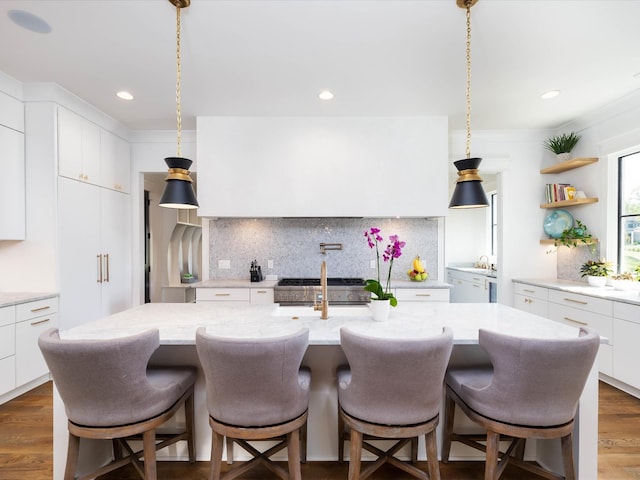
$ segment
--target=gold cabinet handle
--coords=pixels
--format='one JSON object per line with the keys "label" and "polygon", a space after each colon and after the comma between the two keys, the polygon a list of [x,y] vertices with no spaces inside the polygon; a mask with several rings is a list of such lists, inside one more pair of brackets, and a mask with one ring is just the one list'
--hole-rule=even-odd
{"label": "gold cabinet handle", "polygon": [[589,303],[586,301],[582,301],[569,298],[566,298],[565,296],[564,300],[570,302],[576,303],[584,305],[586,305]]}
{"label": "gold cabinet handle", "polygon": [[265,290],[259,290],[255,292],[261,294],[265,294],[268,292]]}
{"label": "gold cabinet handle", "polygon": [[100,254],[97,255],[98,271],[97,283],[102,283],[102,255]]}
{"label": "gold cabinet handle", "polygon": [[523,289],[524,292],[529,293],[535,293],[535,290],[525,289]]}
{"label": "gold cabinet handle", "polygon": [[230,296],[230,294],[228,293],[216,293],[215,296]]}
{"label": "gold cabinet handle", "polygon": [[588,323],[584,322],[569,318],[570,317],[564,317],[564,320],[566,320],[570,322],[585,326],[588,326]]}
{"label": "gold cabinet handle", "polygon": [[31,326],[35,326],[41,324],[49,322],[51,320],[48,318],[46,319],[44,319],[36,321],[30,323]]}
{"label": "gold cabinet handle", "polygon": [[46,306],[41,307],[37,308],[34,308],[30,310],[33,314],[34,313],[46,310],[52,308],[48,305]]}
{"label": "gold cabinet handle", "polygon": [[109,254],[104,254],[104,259],[106,275],[104,282],[109,282],[110,277],[109,268],[110,264],[109,259]]}
{"label": "gold cabinet handle", "polygon": [[432,295],[428,293],[418,293],[414,295],[417,297],[429,297]]}

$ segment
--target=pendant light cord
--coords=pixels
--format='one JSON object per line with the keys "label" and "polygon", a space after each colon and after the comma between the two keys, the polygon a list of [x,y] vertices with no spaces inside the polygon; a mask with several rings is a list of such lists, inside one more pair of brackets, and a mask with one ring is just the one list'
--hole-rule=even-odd
{"label": "pendant light cord", "polygon": [[471,127],[471,10],[472,0],[465,0],[466,14],[467,37],[466,44],[466,131],[466,157],[470,159]]}
{"label": "pendant light cord", "polygon": [[181,83],[181,48],[180,50],[181,42],[180,36],[181,28],[181,8],[178,4],[176,7],[176,107],[177,129],[177,157],[181,157]]}

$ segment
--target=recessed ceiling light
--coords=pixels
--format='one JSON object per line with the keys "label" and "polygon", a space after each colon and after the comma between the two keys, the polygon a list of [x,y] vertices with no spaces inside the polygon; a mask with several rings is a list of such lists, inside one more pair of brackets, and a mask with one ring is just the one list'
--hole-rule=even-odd
{"label": "recessed ceiling light", "polygon": [[38,33],[50,33],[52,30],[50,25],[43,19],[29,12],[22,10],[10,10],[7,14],[10,19],[17,25],[27,30]]}
{"label": "recessed ceiling light", "polygon": [[331,91],[327,90],[323,90],[325,91],[321,91],[318,95],[319,98],[323,100],[329,100],[333,99],[334,95]]}
{"label": "recessed ceiling light", "polygon": [[118,97],[124,100],[133,100],[134,98],[134,96],[130,93],[126,91],[120,91],[115,94],[118,96]]}
{"label": "recessed ceiling light", "polygon": [[549,99],[557,97],[560,93],[560,91],[558,90],[553,90],[543,93],[541,96],[542,99]]}

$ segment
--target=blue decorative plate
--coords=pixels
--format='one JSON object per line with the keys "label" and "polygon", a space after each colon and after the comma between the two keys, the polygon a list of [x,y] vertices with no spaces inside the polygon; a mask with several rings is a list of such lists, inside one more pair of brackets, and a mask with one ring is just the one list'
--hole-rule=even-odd
{"label": "blue decorative plate", "polygon": [[544,219],[543,226],[545,233],[552,238],[559,238],[564,230],[573,227],[574,219],[570,213],[565,210],[559,209],[548,214]]}

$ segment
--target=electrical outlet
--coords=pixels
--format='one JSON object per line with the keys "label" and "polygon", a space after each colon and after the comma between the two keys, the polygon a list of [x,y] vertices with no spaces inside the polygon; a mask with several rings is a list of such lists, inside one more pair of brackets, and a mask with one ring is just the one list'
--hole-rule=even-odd
{"label": "electrical outlet", "polygon": [[229,269],[231,268],[230,264],[230,260],[219,260],[218,263],[218,268],[222,270],[223,269]]}
{"label": "electrical outlet", "polygon": [[272,260],[268,260],[267,265],[268,269],[273,269],[274,267],[274,261]]}
{"label": "electrical outlet", "polygon": [[376,267],[376,262],[375,260],[371,260],[370,263],[370,267],[371,269],[375,269]]}

